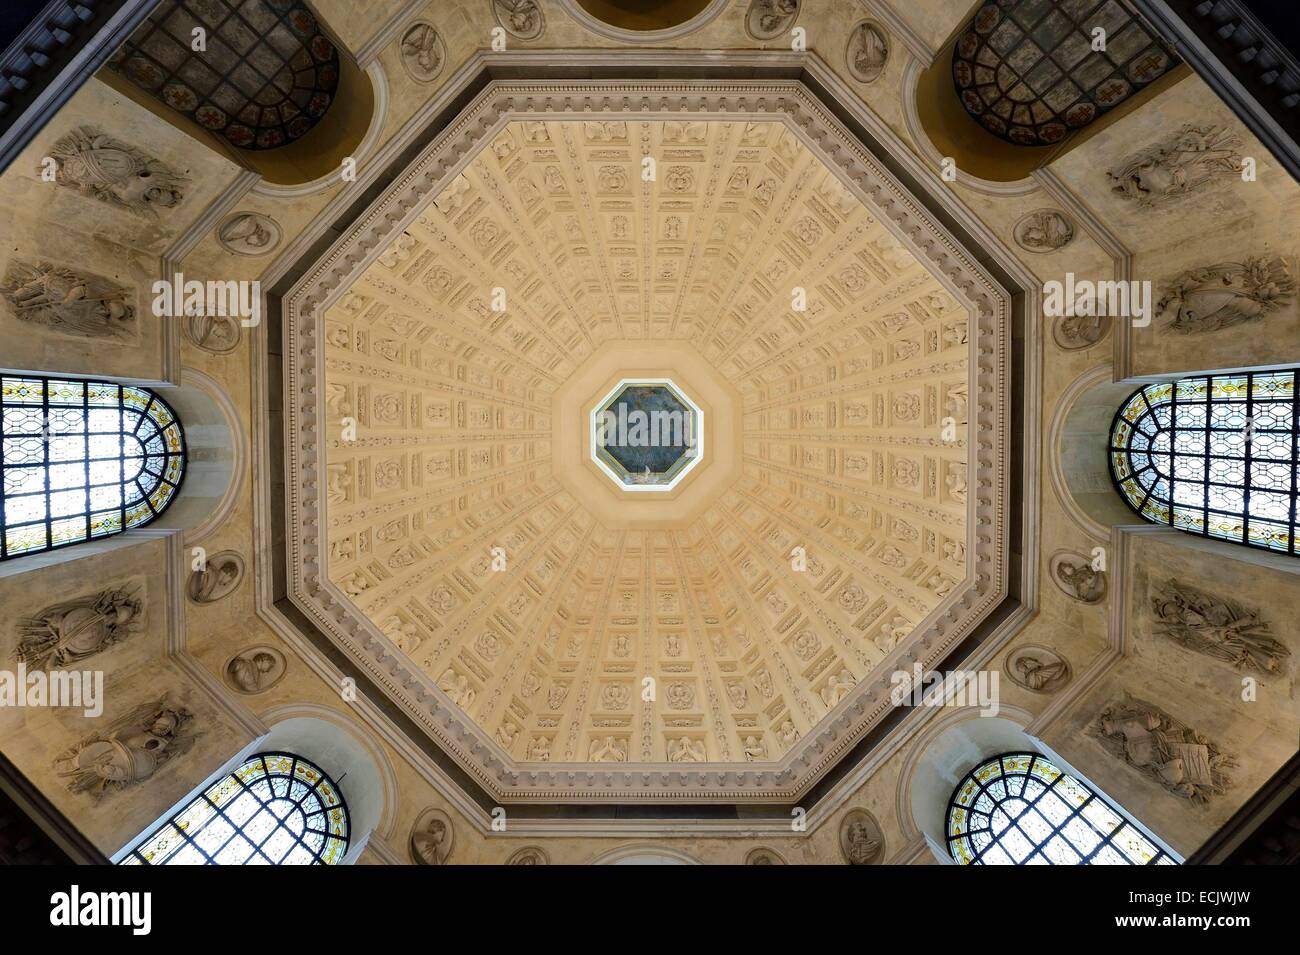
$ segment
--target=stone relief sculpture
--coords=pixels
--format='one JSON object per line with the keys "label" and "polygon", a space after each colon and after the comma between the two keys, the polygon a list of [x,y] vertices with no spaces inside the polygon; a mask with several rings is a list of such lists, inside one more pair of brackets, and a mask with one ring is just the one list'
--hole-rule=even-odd
{"label": "stone relief sculpture", "polygon": [[1150,607],[1155,622],[1154,633],[1170,639],[1187,649],[1228,663],[1236,669],[1261,673],[1276,673],[1284,669],[1292,650],[1272,636],[1271,628],[1257,613],[1235,600],[1214,597],[1198,589],[1171,579],[1153,587],[1150,599]]}
{"label": "stone relief sculpture", "polygon": [[217,229],[217,239],[221,247],[234,254],[244,256],[260,256],[270,253],[279,245],[282,234],[279,224],[269,217],[258,213],[245,212],[232,214],[224,219]]}
{"label": "stone relief sculpture", "polygon": [[127,790],[153,777],[161,766],[190,750],[198,735],[192,731],[193,715],[187,708],[171,703],[168,694],[163,694],[158,700],[141,704],[109,725],[105,730],[88,735],[56,758],[53,765],[56,774],[65,779],[68,792],[88,795],[97,803],[107,795]]}
{"label": "stone relief sculpture", "polygon": [[1057,587],[1073,599],[1089,604],[1101,602],[1106,597],[1107,583],[1106,572],[1093,569],[1090,559],[1080,554],[1066,551],[1061,551],[1054,554],[1049,563],[1050,576]]}
{"label": "stone relief sculpture", "polygon": [[205,314],[186,315],[182,327],[185,338],[198,348],[213,354],[228,354],[237,348],[241,339],[241,326],[237,317]]}
{"label": "stone relief sculpture", "polygon": [[436,808],[430,808],[422,812],[414,825],[409,842],[409,846],[412,859],[416,865],[441,865],[445,863],[452,850],[454,839],[454,832],[451,821],[446,813]]}
{"label": "stone relief sculpture", "polygon": [[1014,683],[1033,692],[1054,693],[1064,687],[1071,679],[1072,673],[1069,663],[1064,657],[1049,648],[1030,644],[1026,644],[1015,648],[1007,656],[1004,662],[1004,670]]}
{"label": "stone relief sculpture", "polygon": [[263,644],[244,649],[229,660],[224,669],[226,682],[237,691],[246,694],[255,694],[268,690],[281,680],[288,668],[282,652]]}
{"label": "stone relief sculpture", "polygon": [[848,864],[855,865],[866,865],[874,863],[883,856],[884,846],[884,836],[874,817],[867,810],[853,809],[844,816],[840,828],[840,843],[843,854]]}
{"label": "stone relief sculpture", "polygon": [[[611,736],[607,736],[601,739],[592,740],[589,751],[589,760],[595,762],[626,762],[628,758],[628,750],[627,741]],[[670,761],[681,761],[673,760],[670,752]]]}
{"label": "stone relief sculpture", "polygon": [[890,49],[887,34],[879,25],[867,19],[856,25],[850,34],[846,51],[847,66],[851,75],[860,82],[867,83],[875,82],[883,72],[889,57]]}
{"label": "stone relief sculpture", "polygon": [[1235,760],[1207,738],[1152,704],[1126,694],[1124,698],[1113,702],[1102,710],[1090,731],[1110,754],[1174,795],[1202,803],[1225,791],[1233,784],[1228,771],[1236,765]]}
{"label": "stone relief sculpture", "polygon": [[703,762],[707,760],[704,741],[683,736],[675,740],[668,740],[667,753],[669,762]]}
{"label": "stone relief sculpture", "polygon": [[1070,243],[1075,236],[1075,227],[1072,221],[1061,212],[1051,209],[1039,209],[1020,219],[1013,228],[1013,238],[1021,248],[1030,253],[1041,254],[1057,251]]}
{"label": "stone relief sculpture", "polygon": [[793,24],[799,13],[800,0],[752,0],[746,15],[745,23],[747,32],[755,39],[762,41],[774,39],[787,31]]}
{"label": "stone relief sculpture", "polygon": [[47,327],[57,332],[78,337],[121,339],[133,337],[136,332],[136,311],[131,290],[103,276],[61,267],[45,262],[33,266],[16,259],[10,262],[0,287],[0,294],[17,320]]}
{"label": "stone relief sculpture", "polygon": [[222,551],[207,558],[202,569],[192,571],[187,582],[187,597],[193,602],[199,604],[207,604],[216,602],[228,596],[236,590],[242,581],[245,573],[245,565],[242,557],[234,551]]}
{"label": "stone relief sculpture", "polygon": [[1111,327],[1111,316],[1079,316],[1058,316],[1053,325],[1053,338],[1058,347],[1067,350],[1076,350],[1091,347],[1106,337]]}
{"label": "stone relief sculpture", "polygon": [[401,42],[401,60],[404,67],[411,76],[419,82],[426,83],[435,79],[441,71],[446,59],[445,44],[439,33],[431,24],[422,21],[414,24],[404,33]]}
{"label": "stone relief sculpture", "polygon": [[525,40],[537,39],[545,29],[544,15],[535,0],[493,0],[493,10],[498,23],[512,36]]}
{"label": "stone relief sculpture", "polygon": [[470,685],[467,677],[458,673],[453,669],[449,668],[441,676],[437,685],[451,698],[452,702],[464,710],[468,709],[475,700],[476,692]]}
{"label": "stone relief sculpture", "polygon": [[33,617],[19,620],[17,624],[18,643],[15,657],[29,667],[44,669],[62,668],[94,656],[127,638],[143,624],[143,602],[134,589],[112,588],[46,607]]}
{"label": "stone relief sculpture", "polygon": [[1133,155],[1117,168],[1107,173],[1115,193],[1144,207],[1157,206],[1198,190],[1210,183],[1240,177],[1242,157],[1238,151],[1243,143],[1239,137],[1218,127],[1186,124],[1177,132]]}
{"label": "stone relief sculpture", "polygon": [[1158,313],[1170,316],[1167,327],[1185,334],[1210,332],[1257,320],[1290,305],[1294,298],[1295,282],[1287,262],[1281,258],[1248,257],[1241,262],[1220,263],[1188,270],[1177,276],[1167,287],[1156,306]]}
{"label": "stone relief sculpture", "polygon": [[771,849],[764,847],[757,847],[750,850],[745,859],[745,865],[786,865],[785,861],[778,853]]}
{"label": "stone relief sculpture", "polygon": [[115,139],[90,126],[82,126],[60,138],[50,150],[55,163],[57,183],[109,204],[153,215],[161,208],[171,208],[181,202],[188,179],[163,162],[132,146]]}
{"label": "stone relief sculpture", "polygon": [[542,848],[534,846],[528,846],[518,850],[507,859],[506,865],[549,865],[549,858]]}

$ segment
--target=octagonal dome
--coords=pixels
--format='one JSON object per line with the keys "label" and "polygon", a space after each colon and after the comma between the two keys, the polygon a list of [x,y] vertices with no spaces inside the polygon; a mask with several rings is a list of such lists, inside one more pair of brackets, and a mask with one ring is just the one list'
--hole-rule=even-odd
{"label": "octagonal dome", "polygon": [[[735,797],[738,768],[708,775],[709,766],[753,766],[753,793],[763,799],[805,784],[859,732],[837,730],[834,747],[818,741],[846,714],[859,727],[880,716],[893,669],[943,653],[998,595],[1001,556],[972,536],[971,512],[996,500],[968,496],[974,390],[1000,410],[1003,391],[997,367],[981,384],[969,361],[977,336],[998,354],[1006,303],[969,279],[975,267],[944,241],[946,276],[902,234],[915,221],[941,236],[913,206],[884,216],[781,115],[606,115],[565,102],[551,113],[529,100],[533,116],[505,121],[472,142],[470,159],[424,194],[418,165],[369,220],[375,229],[352,238],[370,252],[324,272],[288,310],[291,325],[333,283],[322,321],[320,496],[303,496],[319,512],[326,553],[300,566],[300,589],[340,644],[385,677],[392,695],[503,798],[639,798],[658,784],[603,773],[564,777],[565,766],[613,763],[678,768],[671,778],[705,796],[706,775]],[[690,468],[636,451],[617,464],[670,479],[658,494],[635,493],[598,454],[595,415],[630,396],[637,403],[693,412],[699,454]],[[658,168],[643,179],[647,154]]]}

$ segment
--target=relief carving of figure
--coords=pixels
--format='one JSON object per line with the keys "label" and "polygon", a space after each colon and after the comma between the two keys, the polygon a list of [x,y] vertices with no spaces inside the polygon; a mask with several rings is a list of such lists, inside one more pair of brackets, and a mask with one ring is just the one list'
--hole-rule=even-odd
{"label": "relief carving of figure", "polygon": [[404,34],[401,41],[401,60],[403,65],[413,78],[420,82],[429,82],[436,78],[441,71],[446,58],[444,43],[438,32],[430,23],[418,22],[410,27]]}
{"label": "relief carving of figure", "polygon": [[1071,678],[1070,664],[1061,656],[1048,648],[1032,645],[1025,645],[1014,650],[1008,655],[1004,664],[1004,670],[1012,681],[1022,687],[1035,692],[1052,693],[1062,688]]}
{"label": "relief carving of figure", "polygon": [[1104,599],[1107,587],[1107,576],[1105,572],[1093,568],[1090,560],[1080,554],[1062,551],[1054,555],[1049,564],[1050,575],[1054,583],[1071,598],[1086,603],[1098,603]]}
{"label": "relief carving of figure", "polygon": [[1287,262],[1281,258],[1247,257],[1241,262],[1220,263],[1185,271],[1173,280],[1157,303],[1157,312],[1171,316],[1167,327],[1184,334],[1210,332],[1257,320],[1292,304],[1296,285]]}
{"label": "relief carving of figure", "polygon": [[871,21],[862,21],[852,31],[849,38],[846,57],[850,74],[860,82],[870,83],[878,79],[883,72],[888,60],[890,50],[888,38],[883,29]]}
{"label": "relief carving of figure", "polygon": [[47,262],[31,265],[16,259],[11,261],[0,284],[0,293],[15,319],[47,327],[64,334],[78,337],[120,339],[133,337],[136,327],[136,309],[130,301],[132,294],[130,290],[102,276],[59,267]]}
{"label": "relief carving of figure", "polygon": [[847,862],[852,865],[869,865],[883,854],[884,837],[877,822],[867,811],[855,808],[847,813],[841,823],[840,830],[840,842],[842,851]]}
{"label": "relief carving of figure", "polygon": [[1242,157],[1238,151],[1242,144],[1240,138],[1217,127],[1186,124],[1178,132],[1132,156],[1117,169],[1107,172],[1114,192],[1145,207],[1155,206],[1195,191],[1213,181],[1238,178],[1242,167]]}
{"label": "relief carving of figure", "polygon": [[192,731],[193,715],[187,708],[170,703],[168,694],[163,694],[158,700],[141,704],[103,730],[85,737],[54,760],[55,773],[65,779],[69,792],[89,794],[96,803],[106,795],[124,791],[150,779],[167,762],[189,751],[197,737]]}
{"label": "relief carving of figure", "polygon": [[255,694],[266,690],[278,682],[287,669],[284,657],[275,649],[265,646],[255,646],[239,653],[228,662],[225,671],[227,682],[240,692],[247,694]]}
{"label": "relief carving of figure", "polygon": [[1113,702],[1103,709],[1090,731],[1110,754],[1161,786],[1172,794],[1202,803],[1223,792],[1233,784],[1227,771],[1236,766],[1235,760],[1207,738],[1152,704],[1126,695],[1124,699]]}
{"label": "relief carving of figure", "polygon": [[121,207],[152,214],[159,208],[171,208],[183,199],[183,188],[188,180],[163,162],[90,126],[83,126],[61,137],[50,150],[56,165],[56,182],[104,202]]}
{"label": "relief carving of figure", "polygon": [[1217,598],[1188,585],[1170,580],[1153,588],[1151,608],[1156,623],[1155,632],[1172,640],[1189,650],[1227,662],[1237,669],[1262,673],[1275,673],[1282,670],[1292,650],[1272,636],[1271,627],[1260,618],[1258,613],[1231,599]]}
{"label": "relief carving of figure", "polygon": [[1017,222],[1013,229],[1013,238],[1021,248],[1031,253],[1040,254],[1057,251],[1071,242],[1076,234],[1074,224],[1060,211],[1049,209],[1040,209],[1029,214]]}
{"label": "relief carving of figure", "polygon": [[627,741],[611,736],[605,736],[604,738],[591,741],[589,751],[589,760],[595,762],[626,762],[628,757]]}
{"label": "relief carving of figure", "polygon": [[545,27],[544,15],[535,0],[493,0],[494,13],[499,24],[510,34],[520,39],[529,40],[534,39],[541,35]]}
{"label": "relief carving of figure", "polygon": [[216,602],[233,593],[242,581],[245,570],[244,562],[241,556],[233,551],[223,551],[208,557],[203,567],[192,571],[187,583],[187,597],[196,604],[206,604]]}
{"label": "relief carving of figure", "polygon": [[447,668],[442,675],[437,684],[460,709],[466,710],[471,706],[476,696],[476,692],[470,685],[467,677],[451,668]]}
{"label": "relief carving of figure", "polygon": [[684,762],[705,762],[706,756],[704,741],[685,737],[674,740],[669,740],[667,748],[668,761],[673,763]]}
{"label": "relief carving of figure", "polygon": [[441,865],[445,863],[451,851],[454,839],[454,832],[450,819],[443,811],[436,809],[428,809],[423,812],[416,822],[411,835],[409,845],[413,861],[419,865]]}
{"label": "relief carving of figure", "polygon": [[759,40],[771,40],[787,31],[799,14],[800,0],[752,0],[746,16],[746,28],[752,37]]}
{"label": "relief carving of figure", "polygon": [[44,669],[62,668],[94,656],[130,636],[142,624],[143,601],[126,589],[109,589],[103,591],[46,607],[34,617],[19,620],[16,627],[19,639],[14,656],[29,667]]}

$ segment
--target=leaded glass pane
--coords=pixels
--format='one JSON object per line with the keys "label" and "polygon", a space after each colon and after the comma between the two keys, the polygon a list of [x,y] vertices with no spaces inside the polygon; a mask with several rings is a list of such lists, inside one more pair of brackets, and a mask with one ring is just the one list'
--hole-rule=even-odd
{"label": "leaded glass pane", "polygon": [[1140,388],[1122,405],[1112,426],[1109,458],[1113,478],[1126,503],[1145,519],[1187,532],[1293,555],[1297,555],[1297,486],[1300,481],[1300,456],[1297,452],[1297,370],[1197,377]]}
{"label": "leaded glass pane", "polygon": [[154,521],[170,504],[182,482],[186,455],[184,435],[173,411],[151,390],[108,383],[60,379],[0,377],[0,560],[107,536]]}
{"label": "leaded glass pane", "polygon": [[121,864],[205,864],[228,865],[259,864],[285,865],[306,864],[339,864],[350,845],[350,821],[347,809],[332,780],[315,766],[291,754],[269,753],[256,755],[216,781],[133,850]]}
{"label": "leaded glass pane", "polygon": [[1040,755],[1017,752],[992,758],[973,769],[955,790],[949,804],[947,824],[948,851],[959,864],[1004,865],[1049,864],[1057,865],[1146,864],[1174,864],[1173,860],[1150,841],[1099,795]]}

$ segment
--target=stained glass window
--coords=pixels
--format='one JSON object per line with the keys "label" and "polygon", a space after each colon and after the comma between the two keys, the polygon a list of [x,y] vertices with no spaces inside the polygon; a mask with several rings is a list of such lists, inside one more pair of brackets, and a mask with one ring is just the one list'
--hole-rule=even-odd
{"label": "stained glass window", "polygon": [[[994,134],[1018,145],[1053,145],[1121,103],[1178,64],[1178,58],[1124,3],[1114,0],[994,0],[980,7],[955,45],[952,71],[957,92],[968,113]],[[1098,42],[1104,35],[1104,49]]]}
{"label": "stained glass window", "polygon": [[1172,865],[1177,863],[1142,834],[1102,797],[1043,757],[1032,753],[1013,753],[996,756],[980,764],[963,779],[949,801],[946,832],[949,852],[960,865]]}
{"label": "stained glass window", "polygon": [[231,773],[219,779],[134,848],[120,865],[330,865],[340,863],[348,851],[350,836],[349,812],[334,780],[313,764],[290,753],[270,752],[251,757]]}
{"label": "stained glass window", "polygon": [[1123,403],[1112,425],[1109,467],[1125,502],[1146,520],[1192,533],[1293,555],[1297,554],[1296,523],[1297,478],[1300,471],[1297,441],[1297,370],[1203,376],[1145,386]]}
{"label": "stained glass window", "polygon": [[175,497],[184,473],[186,453],[183,429],[173,410],[151,390],[107,382],[11,376],[0,377],[0,472],[3,476],[0,513],[0,560],[105,537],[149,523],[160,515]]}

